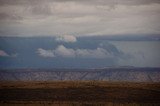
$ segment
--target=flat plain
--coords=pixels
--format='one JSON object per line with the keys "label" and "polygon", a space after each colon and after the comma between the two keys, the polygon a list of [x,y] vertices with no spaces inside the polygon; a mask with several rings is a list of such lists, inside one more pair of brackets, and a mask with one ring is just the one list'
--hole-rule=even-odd
{"label": "flat plain", "polygon": [[139,83],[133,82],[118,82],[96,81],[35,81],[37,82],[32,81],[28,82],[20,81],[2,81],[4,82],[0,82],[0,106],[160,106],[160,83],[147,83],[137,82]]}

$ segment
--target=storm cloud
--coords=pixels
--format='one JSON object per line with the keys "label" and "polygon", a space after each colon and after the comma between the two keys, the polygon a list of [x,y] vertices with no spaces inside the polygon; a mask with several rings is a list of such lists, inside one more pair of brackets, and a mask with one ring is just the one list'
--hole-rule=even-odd
{"label": "storm cloud", "polygon": [[66,35],[81,36],[110,35],[142,35],[160,34],[160,27],[159,23],[160,13],[160,0],[0,0],[0,36],[11,36],[13,37],[18,36],[22,37],[35,36],[61,36]]}

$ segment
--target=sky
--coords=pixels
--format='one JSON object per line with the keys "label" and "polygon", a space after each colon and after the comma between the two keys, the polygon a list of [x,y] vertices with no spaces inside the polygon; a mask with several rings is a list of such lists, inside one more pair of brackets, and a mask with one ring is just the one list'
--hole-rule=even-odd
{"label": "sky", "polygon": [[97,36],[101,35],[105,36],[112,35],[145,35],[160,34],[160,26],[159,22],[160,16],[160,0],[0,0],[0,36],[23,37],[47,36],[63,36],[67,35],[80,36]]}
{"label": "sky", "polygon": [[[0,68],[100,68],[110,66],[125,66],[148,67],[159,67],[160,65],[160,16],[160,0],[0,0]],[[107,40],[106,37],[111,37],[112,40]],[[144,38],[140,36],[145,36]]]}
{"label": "sky", "polygon": [[82,37],[66,36],[63,36],[59,37],[16,37],[12,38],[8,37],[0,37],[0,68],[56,68],[104,68],[109,66],[110,67],[126,66],[145,67],[160,67],[160,41],[112,41],[101,38],[102,39],[99,38],[98,40],[91,37],[85,38],[87,37]]}

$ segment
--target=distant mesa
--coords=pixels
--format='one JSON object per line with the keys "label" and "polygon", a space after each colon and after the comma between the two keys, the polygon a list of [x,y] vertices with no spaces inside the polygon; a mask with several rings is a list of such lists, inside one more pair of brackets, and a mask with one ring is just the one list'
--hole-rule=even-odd
{"label": "distant mesa", "polygon": [[141,68],[130,66],[122,66],[120,67],[107,67],[100,69],[1,69],[0,72],[0,81],[53,81],[59,81],[57,80],[63,81],[82,80],[92,80],[111,81],[119,81],[138,82],[160,82],[160,68],[149,68],[145,67]]}

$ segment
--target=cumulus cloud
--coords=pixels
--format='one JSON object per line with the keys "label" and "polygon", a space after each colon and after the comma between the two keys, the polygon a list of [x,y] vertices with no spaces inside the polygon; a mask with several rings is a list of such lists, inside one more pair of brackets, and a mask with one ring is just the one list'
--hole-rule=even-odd
{"label": "cumulus cloud", "polygon": [[66,48],[65,46],[61,45],[59,45],[56,49],[50,50],[41,49],[41,48],[37,51],[40,56],[45,57],[57,57],[72,58],[98,58],[96,59],[100,58],[98,59],[102,58],[100,59],[105,58],[112,58],[116,56],[112,53],[103,48],[97,47],[99,48],[93,49],[78,49]]}
{"label": "cumulus cloud", "polygon": [[0,51],[0,57],[8,57],[9,56],[5,51],[1,50]]}
{"label": "cumulus cloud", "polygon": [[40,47],[37,51],[38,54],[43,57],[55,57],[55,56],[52,50],[45,50],[41,48]]}
{"label": "cumulus cloud", "polygon": [[68,48],[67,48],[62,45],[58,46],[55,50],[53,50],[57,56],[66,57],[75,57],[75,50]]}
{"label": "cumulus cloud", "polygon": [[160,15],[159,16],[160,10],[160,0],[0,0],[0,36],[18,36],[22,37],[31,36],[52,36],[67,35],[86,36],[91,35],[89,36],[100,35],[126,35],[154,34],[160,34],[160,27],[159,23]]}
{"label": "cumulus cloud", "polygon": [[68,42],[72,43],[77,41],[76,37],[71,35],[65,35],[63,36],[58,36],[55,40],[59,42],[65,42],[70,43]]}

